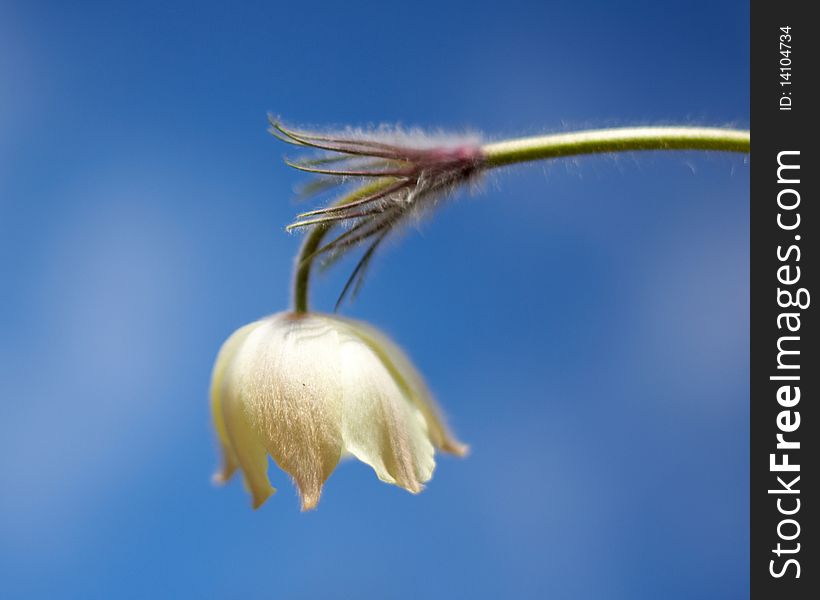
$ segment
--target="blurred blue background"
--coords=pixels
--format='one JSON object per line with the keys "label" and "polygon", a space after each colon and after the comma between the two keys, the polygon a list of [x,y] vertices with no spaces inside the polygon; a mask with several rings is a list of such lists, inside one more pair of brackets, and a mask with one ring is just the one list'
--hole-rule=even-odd
{"label": "blurred blue background", "polygon": [[[741,598],[748,595],[749,174],[745,157],[698,153],[636,154],[529,165],[489,176],[481,194],[464,194],[378,256],[361,297],[343,311],[383,327],[414,357],[472,454],[466,461],[443,457],[429,486],[419,497],[380,483],[362,463],[344,462],[329,480],[318,511],[301,515],[293,487],[281,471],[270,470],[279,493],[255,513],[239,481],[219,490],[209,480],[217,459],[206,398],[212,362],[220,343],[239,325],[288,307],[291,261],[300,240],[282,229],[298,210],[291,190],[306,179],[280,162],[289,150],[266,133],[267,110],[302,126],[389,123],[485,131],[490,137],[612,125],[676,123],[749,126],[749,16],[747,2],[470,2],[441,3],[0,2],[0,399],[0,595],[4,598]],[[329,311],[350,265],[317,282],[314,303]]]}

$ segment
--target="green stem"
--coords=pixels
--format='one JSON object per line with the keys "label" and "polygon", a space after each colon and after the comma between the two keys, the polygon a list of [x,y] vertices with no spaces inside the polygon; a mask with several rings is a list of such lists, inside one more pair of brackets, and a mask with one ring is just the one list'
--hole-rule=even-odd
{"label": "green stem", "polygon": [[305,313],[309,311],[308,298],[308,289],[312,263],[313,262],[311,258],[319,247],[329,228],[327,225],[317,225],[310,230],[301,247],[296,259],[293,288],[294,311],[298,313]]}
{"label": "green stem", "polygon": [[485,145],[483,149],[488,167],[496,167],[537,160],[586,154],[643,150],[705,150],[749,153],[750,149],[750,131],[715,128],[687,127],[636,127],[595,130],[530,137],[504,141]]}
{"label": "green stem", "polygon": [[[482,147],[485,158],[485,168],[492,168],[537,160],[588,154],[649,150],[699,150],[749,153],[750,149],[750,131],[716,128],[690,127],[630,127],[565,133],[514,139],[488,144]],[[293,288],[294,312],[303,313],[309,311],[308,292],[312,265],[323,240],[331,227],[327,225],[317,225],[311,229],[300,249],[296,261]],[[342,205],[381,191],[395,182],[393,178],[381,178],[365,185],[339,200],[335,205]]]}
{"label": "green stem", "polygon": [[[312,226],[300,249],[296,259],[293,286],[294,311],[298,313],[304,313],[309,311],[308,296],[308,291],[312,266],[323,241],[331,226],[324,224]],[[334,205],[339,206],[379,192],[393,184],[396,180],[392,178],[381,178],[364,185],[338,200]]]}

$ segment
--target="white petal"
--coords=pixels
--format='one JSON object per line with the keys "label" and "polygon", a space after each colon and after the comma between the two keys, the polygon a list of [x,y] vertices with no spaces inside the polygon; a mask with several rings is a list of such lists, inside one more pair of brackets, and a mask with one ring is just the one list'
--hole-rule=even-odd
{"label": "white petal", "polygon": [[228,481],[239,466],[238,461],[229,439],[222,414],[222,398],[225,392],[225,379],[224,375],[226,370],[232,362],[237,350],[256,323],[252,323],[241,328],[232,334],[220,349],[212,372],[210,393],[212,418],[214,427],[216,431],[220,445],[222,457],[222,465],[218,472],[214,474],[213,479],[216,483],[224,483]]}
{"label": "white petal", "polygon": [[366,323],[349,319],[344,319],[379,358],[398,384],[425,418],[430,438],[435,446],[443,451],[462,456],[468,453],[469,447],[458,440],[447,425],[437,404],[428,389],[421,375],[401,348],[379,330]]}
{"label": "white petal", "polygon": [[222,474],[222,480],[227,479],[238,464],[242,468],[245,484],[253,496],[253,505],[256,509],[276,490],[271,487],[267,476],[268,464],[267,453],[256,432],[251,428],[237,392],[237,366],[240,353],[249,335],[260,326],[260,321],[241,328],[227,340],[219,354],[215,367],[212,388],[212,403],[215,425],[219,433],[225,453],[225,467]]}
{"label": "white petal", "polygon": [[345,449],[360,460],[373,467],[380,479],[389,483],[394,483],[414,493],[421,491],[423,483],[429,480],[435,467],[433,447],[428,438],[425,419],[416,407],[410,402],[381,361],[368,346],[357,337],[341,335],[341,365],[344,393],[343,403],[342,432]]}
{"label": "white petal", "polygon": [[338,354],[339,343],[336,328],[331,320],[313,314],[297,315],[280,313],[264,320],[260,326],[251,332],[237,355],[240,373],[237,379],[240,397],[249,419],[270,454],[280,467],[293,477],[302,499],[303,511],[315,507],[320,497],[322,486],[337,464],[341,454],[341,378]]}

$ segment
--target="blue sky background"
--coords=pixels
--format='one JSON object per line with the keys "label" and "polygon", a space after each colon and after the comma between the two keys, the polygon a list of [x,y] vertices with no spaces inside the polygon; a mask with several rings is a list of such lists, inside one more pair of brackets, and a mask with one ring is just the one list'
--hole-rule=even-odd
{"label": "blue sky background", "polygon": [[[626,155],[531,165],[490,176],[479,195],[464,195],[378,257],[362,296],[343,312],[366,319],[390,333],[414,358],[473,454],[465,461],[443,457],[427,490],[418,497],[379,482],[364,464],[345,463],[331,476],[318,511],[301,515],[295,492],[283,472],[270,471],[279,493],[255,513],[239,482],[218,490],[208,480],[217,460],[206,399],[212,361],[220,344],[237,326],[288,306],[289,267],[300,239],[281,230],[297,211],[291,192],[305,178],[281,164],[285,148],[265,133],[267,110],[303,125],[399,123],[508,136],[593,126],[678,123],[749,126],[749,14],[746,2],[313,2],[0,2],[0,403],[0,595],[4,598],[731,598],[748,596],[749,172],[745,157],[688,153]],[[340,268],[316,284],[316,305],[329,310],[347,271]]]}

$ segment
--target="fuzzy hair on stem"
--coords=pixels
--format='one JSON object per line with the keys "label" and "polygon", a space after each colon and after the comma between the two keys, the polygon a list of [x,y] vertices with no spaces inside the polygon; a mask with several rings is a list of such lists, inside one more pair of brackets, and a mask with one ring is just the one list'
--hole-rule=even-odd
{"label": "fuzzy hair on stem", "polygon": [[[351,182],[359,182],[359,187],[324,207],[299,214],[286,230],[310,229],[297,258],[294,281],[294,308],[296,312],[308,312],[308,287],[312,264],[316,259],[328,266],[359,245],[368,245],[344,286],[336,306],[352,291],[354,295],[361,287],[364,275],[377,249],[390,234],[411,220],[429,213],[439,201],[466,184],[476,182],[485,170],[526,162],[591,154],[660,150],[691,150],[750,153],[750,134],[748,130],[707,127],[628,127],[570,132],[512,139],[483,144],[479,136],[452,136],[384,127],[368,131],[349,128],[337,133],[318,133],[291,129],[270,116],[270,131],[277,139],[316,155],[286,162],[289,166],[318,176],[311,190],[318,193]],[[337,226],[345,229],[329,241],[324,240]]]}
{"label": "fuzzy hair on stem", "polygon": [[333,263],[360,244],[367,246],[343,288],[336,305],[337,309],[349,293],[354,296],[361,288],[367,269],[376,250],[388,236],[402,225],[421,218],[441,201],[463,185],[475,180],[483,169],[485,158],[479,138],[424,134],[418,131],[381,128],[372,132],[350,130],[335,134],[323,134],[298,131],[271,119],[271,133],[281,140],[304,149],[321,153],[317,156],[284,161],[291,167],[326,178],[334,178],[342,183],[353,181],[380,183],[365,193],[357,193],[355,198],[345,197],[329,206],[301,213],[285,230],[290,231],[303,228],[321,228],[322,237],[338,226],[344,229],[330,240],[302,254],[300,262],[312,261],[319,256],[325,266]]}

